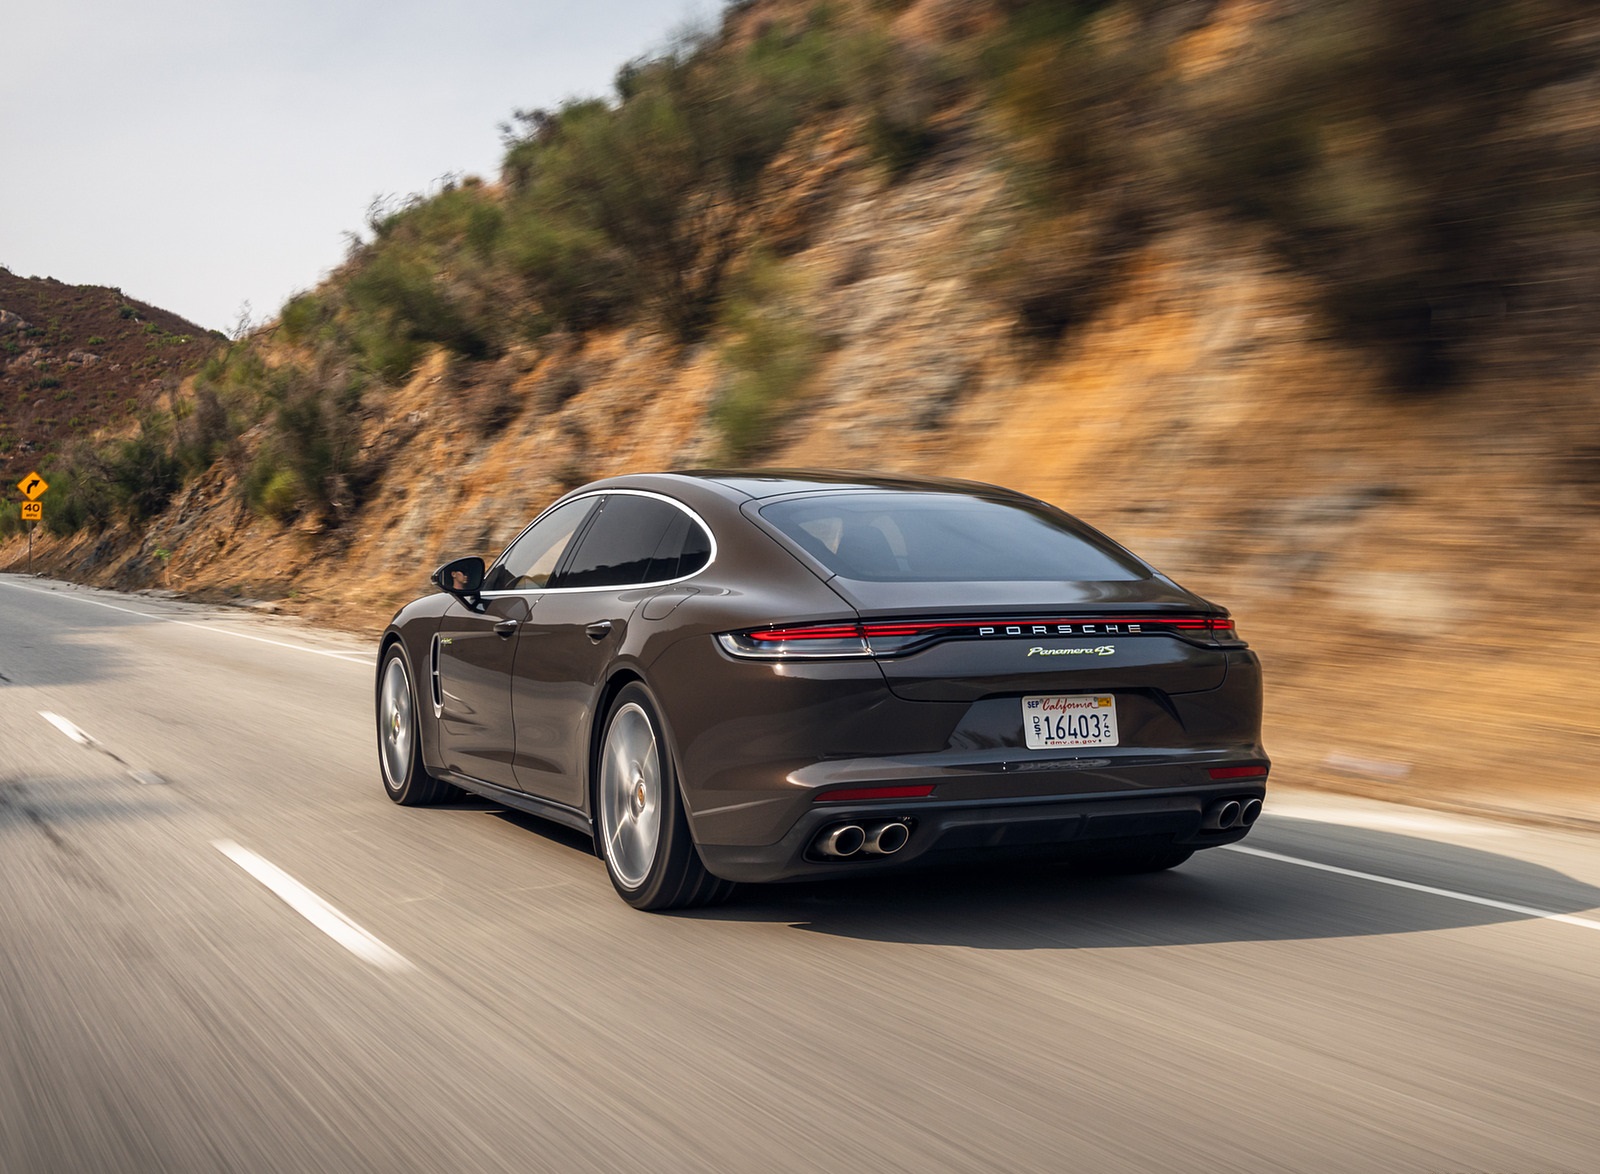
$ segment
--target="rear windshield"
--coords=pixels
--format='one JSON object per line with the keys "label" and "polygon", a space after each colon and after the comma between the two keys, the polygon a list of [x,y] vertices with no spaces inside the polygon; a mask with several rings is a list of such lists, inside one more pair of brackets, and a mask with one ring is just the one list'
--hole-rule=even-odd
{"label": "rear windshield", "polygon": [[776,502],[761,509],[761,516],[833,573],[849,579],[882,582],[1138,581],[1149,576],[1146,568],[1125,551],[1099,537],[1076,529],[1069,517],[1047,507],[943,493],[856,493],[804,497]]}

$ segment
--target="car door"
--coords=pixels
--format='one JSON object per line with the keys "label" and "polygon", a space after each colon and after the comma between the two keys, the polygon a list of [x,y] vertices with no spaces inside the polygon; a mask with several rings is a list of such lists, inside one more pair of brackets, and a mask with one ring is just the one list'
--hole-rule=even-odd
{"label": "car door", "polygon": [[511,682],[518,631],[528,620],[550,575],[600,499],[593,497],[568,502],[548,512],[520,535],[486,573],[479,609],[455,602],[442,618],[435,651],[438,677],[440,751],[449,770],[512,789],[517,787],[513,765],[514,739]]}
{"label": "car door", "polygon": [[[657,591],[659,584],[678,577],[685,545],[709,552],[703,532],[683,508],[662,497],[633,491],[612,491],[606,498],[517,637],[512,702],[516,730],[515,773],[522,790],[578,809],[585,805],[589,738],[593,723],[605,718],[593,711],[601,688],[638,605]],[[685,537],[691,527],[700,533],[692,544]]]}

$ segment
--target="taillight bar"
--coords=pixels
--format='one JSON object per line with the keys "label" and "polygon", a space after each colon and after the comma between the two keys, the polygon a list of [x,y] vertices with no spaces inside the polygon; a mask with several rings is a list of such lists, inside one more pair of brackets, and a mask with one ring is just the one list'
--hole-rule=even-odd
{"label": "taillight bar", "polygon": [[1174,635],[1187,640],[1229,645],[1241,644],[1231,617],[1199,615],[1102,615],[1047,618],[872,621],[852,624],[834,622],[773,626],[717,636],[724,650],[745,658],[768,659],[899,655],[941,638],[1084,637]]}

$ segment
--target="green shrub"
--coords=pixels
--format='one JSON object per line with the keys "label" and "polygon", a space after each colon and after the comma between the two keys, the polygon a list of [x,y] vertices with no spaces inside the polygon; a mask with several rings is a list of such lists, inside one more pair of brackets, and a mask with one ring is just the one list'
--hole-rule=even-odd
{"label": "green shrub", "polygon": [[280,313],[280,326],[286,338],[293,343],[301,343],[309,341],[326,320],[326,307],[322,300],[312,293],[305,293],[293,297],[285,303]]}
{"label": "green shrub", "polygon": [[191,475],[204,471],[232,441],[236,434],[228,413],[216,391],[206,386],[199,386],[192,401],[181,401],[174,411],[175,456],[186,474]]}
{"label": "green shrub", "polygon": [[[408,375],[424,343],[438,343],[471,358],[484,358],[494,349],[481,321],[468,314],[456,296],[443,283],[440,267],[426,256],[399,244],[375,246],[349,281],[344,292],[362,320],[355,339],[367,359],[368,369],[394,383]],[[400,345],[381,342],[379,334],[392,335]]]}
{"label": "green shrub", "polygon": [[172,449],[170,422],[159,415],[150,415],[141,420],[138,434],[130,440],[112,442],[102,449],[100,455],[106,477],[112,487],[114,496],[135,523],[140,522],[161,512],[181,485],[183,478],[182,466]]}
{"label": "green shrub", "polygon": [[821,352],[820,342],[803,317],[792,308],[794,289],[779,265],[769,258],[756,256],[725,303],[721,318],[728,337],[719,355],[731,372],[727,384],[710,411],[721,441],[720,460],[731,463],[748,462],[770,443],[773,429],[793,407]]}
{"label": "green shrub", "polygon": [[65,537],[83,530],[99,531],[110,525],[116,518],[117,510],[105,463],[100,453],[87,443],[81,443],[67,454],[66,460],[49,470],[47,477],[51,487],[43,524],[48,532],[59,537]]}
{"label": "green shrub", "polygon": [[505,230],[511,264],[548,316],[572,329],[643,312],[680,337],[694,337],[713,320],[726,273],[739,247],[737,209],[748,204],[767,166],[805,121],[844,103],[851,94],[829,19],[821,9],[799,29],[771,28],[740,51],[712,39],[690,40],[654,57],[631,63],[617,75],[617,105],[595,100],[570,102],[556,112],[519,113],[520,132],[510,137],[502,171],[512,192]]}
{"label": "green shrub", "polygon": [[307,496],[304,487],[293,470],[279,467],[271,457],[256,460],[244,480],[244,491],[248,503],[261,515],[283,522],[293,516]]}
{"label": "green shrub", "polygon": [[290,507],[286,502],[292,485],[294,508],[316,508],[340,521],[355,504],[351,475],[359,443],[359,409],[364,387],[363,380],[346,372],[285,366],[273,372],[263,393],[270,406],[270,432],[241,488],[248,503],[260,511],[281,518]]}

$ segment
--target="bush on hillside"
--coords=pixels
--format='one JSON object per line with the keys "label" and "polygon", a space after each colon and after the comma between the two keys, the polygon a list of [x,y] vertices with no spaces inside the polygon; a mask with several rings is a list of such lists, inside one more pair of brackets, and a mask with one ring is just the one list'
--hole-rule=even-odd
{"label": "bush on hillside", "polygon": [[[1019,235],[1042,237],[1044,224],[1071,225],[1060,248],[1077,254],[1025,267],[998,264],[999,290],[1018,308],[1020,322],[1041,333],[1059,331],[1090,313],[1148,231],[1196,209],[1219,211],[1262,224],[1285,259],[1312,278],[1328,320],[1341,337],[1384,358],[1397,387],[1423,389],[1454,383],[1489,341],[1514,329],[1545,331],[1563,313],[1565,344],[1591,345],[1569,309],[1587,300],[1584,266],[1560,259],[1567,243],[1600,229],[1600,191],[1578,149],[1556,150],[1527,106],[1585,68],[1580,45],[1560,33],[1582,9],[1577,0],[1523,3],[1500,0],[1326,0],[1253,25],[1249,68],[1228,64],[1191,73],[1173,67],[1205,12],[1175,0],[1135,3],[1017,0],[985,58],[988,83],[1012,142],[1013,174],[1031,212]],[[1539,309],[1510,324],[1517,304]]]}
{"label": "bush on hillside", "polygon": [[821,343],[801,314],[793,309],[794,283],[777,262],[766,256],[755,256],[723,304],[721,324],[726,336],[720,357],[732,374],[710,411],[720,439],[719,461],[739,464],[753,459],[772,443],[774,430],[793,408],[820,355]]}

